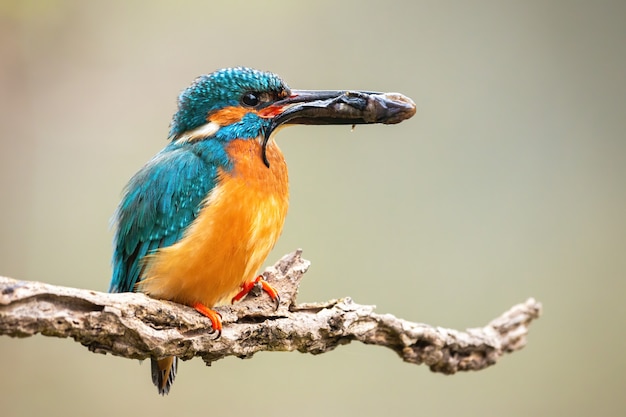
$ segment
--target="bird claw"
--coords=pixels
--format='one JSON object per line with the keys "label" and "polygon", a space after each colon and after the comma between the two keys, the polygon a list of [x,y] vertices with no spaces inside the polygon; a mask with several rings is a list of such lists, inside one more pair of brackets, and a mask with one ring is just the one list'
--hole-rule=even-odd
{"label": "bird claw", "polygon": [[275,306],[275,311],[279,309],[281,298],[280,300],[280,296],[277,292],[276,295],[274,299],[273,299]]}
{"label": "bird claw", "polygon": [[218,312],[209,308],[201,303],[197,303],[193,304],[193,308],[206,317],[211,321],[212,325],[212,329],[211,333],[217,332],[215,339],[216,340],[220,338],[222,333],[222,315]]}
{"label": "bird claw", "polygon": [[275,304],[275,310],[277,310],[280,304],[280,297],[276,289],[267,282],[262,275],[258,275],[254,280],[246,282],[241,286],[242,290],[233,297],[231,301],[233,304],[243,298],[258,284],[260,285],[262,290],[267,293],[272,300]]}

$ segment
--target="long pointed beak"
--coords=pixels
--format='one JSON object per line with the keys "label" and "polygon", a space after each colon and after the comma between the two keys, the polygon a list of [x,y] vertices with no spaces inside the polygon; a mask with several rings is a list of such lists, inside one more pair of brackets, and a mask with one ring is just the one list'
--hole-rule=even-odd
{"label": "long pointed beak", "polygon": [[372,124],[376,123],[389,124],[396,124],[413,116],[416,112],[415,103],[409,98],[399,93],[384,93],[360,91],[332,91],[292,90],[290,96],[274,103],[271,107],[280,108],[280,113],[273,117],[270,126],[265,132],[263,146],[263,161],[269,167],[265,152],[267,143],[271,135],[279,126],[293,124],[316,125],[328,125],[332,124],[341,125]]}

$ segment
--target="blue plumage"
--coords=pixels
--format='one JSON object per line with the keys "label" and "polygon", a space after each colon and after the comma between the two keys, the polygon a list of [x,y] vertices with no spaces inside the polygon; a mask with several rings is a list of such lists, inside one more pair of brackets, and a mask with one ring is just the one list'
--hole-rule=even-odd
{"label": "blue plumage", "polygon": [[222,146],[212,141],[203,141],[193,144],[181,145],[175,142],[170,144],[143,167],[130,181],[115,216],[117,227],[114,243],[113,274],[109,292],[125,292],[134,291],[142,269],[141,258],[161,247],[167,247],[177,242],[183,235],[185,230],[193,221],[201,209],[203,200],[216,184],[217,168],[229,169],[230,163]]}

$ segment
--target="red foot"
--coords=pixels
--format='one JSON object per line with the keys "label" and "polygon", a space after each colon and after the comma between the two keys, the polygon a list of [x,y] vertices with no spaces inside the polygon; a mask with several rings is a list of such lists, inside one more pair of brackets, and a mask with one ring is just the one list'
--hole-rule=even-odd
{"label": "red foot", "polygon": [[191,306],[203,315],[210,319],[212,323],[212,330],[217,331],[217,335],[216,339],[220,337],[222,332],[222,326],[221,317],[220,313],[207,307],[201,303],[197,302]]}
{"label": "red foot", "polygon": [[231,302],[234,303],[242,299],[254,288],[257,283],[260,283],[263,289],[275,303],[276,310],[279,306],[280,302],[280,297],[277,291],[266,281],[262,275],[258,275],[254,280],[242,284],[242,290],[236,295],[232,298]]}

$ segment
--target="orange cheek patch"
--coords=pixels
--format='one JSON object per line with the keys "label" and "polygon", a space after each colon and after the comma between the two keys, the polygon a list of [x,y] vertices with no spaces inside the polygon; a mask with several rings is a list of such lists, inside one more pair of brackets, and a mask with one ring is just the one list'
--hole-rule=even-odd
{"label": "orange cheek patch", "polygon": [[258,111],[253,110],[240,107],[227,107],[215,111],[209,114],[206,121],[215,123],[221,126],[226,126],[241,121],[244,116],[248,113],[256,113],[259,117],[266,118],[273,118],[280,114],[283,110],[283,106],[277,106],[271,105]]}
{"label": "orange cheek patch", "polygon": [[258,115],[263,118],[272,118],[276,116],[282,112],[283,111],[283,107],[281,106],[277,106],[271,105],[269,106],[264,108],[259,111],[258,110]]}
{"label": "orange cheek patch", "polygon": [[240,107],[225,107],[225,108],[217,110],[209,114],[207,118],[207,121],[215,123],[221,126],[226,126],[238,122],[248,113],[254,111]]}

